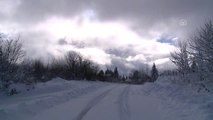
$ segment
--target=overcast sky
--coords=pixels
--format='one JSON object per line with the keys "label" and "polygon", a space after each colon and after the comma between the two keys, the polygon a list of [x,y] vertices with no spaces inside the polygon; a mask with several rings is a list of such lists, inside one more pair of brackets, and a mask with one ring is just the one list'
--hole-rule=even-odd
{"label": "overcast sky", "polygon": [[169,63],[169,53],[175,49],[175,43],[179,40],[187,40],[189,36],[207,20],[213,17],[213,0],[0,0],[0,32],[13,36],[16,35],[20,35],[25,49],[27,51],[27,55],[34,58],[50,56],[59,56],[70,50],[78,51],[85,56],[98,63],[105,66],[115,65],[124,71],[127,68],[137,68],[144,63],[152,64],[154,62],[161,68],[165,69],[170,67],[172,63]]}

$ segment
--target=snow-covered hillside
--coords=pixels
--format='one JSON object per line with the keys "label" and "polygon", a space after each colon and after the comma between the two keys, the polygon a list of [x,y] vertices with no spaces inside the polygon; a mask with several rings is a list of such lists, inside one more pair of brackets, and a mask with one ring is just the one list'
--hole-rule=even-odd
{"label": "snow-covered hillside", "polygon": [[[190,89],[186,89],[186,87],[168,84],[162,80],[166,78],[161,78],[155,83],[147,83],[144,85],[131,85],[99,82],[91,81],[93,82],[83,81],[68,81],[58,78],[46,83],[40,83],[35,86],[35,89],[28,91],[22,89],[21,93],[17,95],[11,96],[0,95],[0,120],[213,120],[213,98],[211,94],[203,93],[197,93]],[[19,87],[23,89],[23,86]]]}

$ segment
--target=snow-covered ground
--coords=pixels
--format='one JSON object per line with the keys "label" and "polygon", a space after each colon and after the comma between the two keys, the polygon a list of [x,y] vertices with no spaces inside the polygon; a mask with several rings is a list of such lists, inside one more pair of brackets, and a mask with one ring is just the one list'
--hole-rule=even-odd
{"label": "snow-covered ground", "polygon": [[176,85],[172,85],[164,81],[165,78],[161,78],[155,83],[148,83],[144,85],[131,85],[99,82],[77,81],[68,81],[58,78],[46,83],[40,83],[35,86],[35,89],[28,91],[22,91],[20,94],[8,97],[2,94],[0,96],[0,120],[213,120],[213,98],[211,93],[196,93],[192,89]]}

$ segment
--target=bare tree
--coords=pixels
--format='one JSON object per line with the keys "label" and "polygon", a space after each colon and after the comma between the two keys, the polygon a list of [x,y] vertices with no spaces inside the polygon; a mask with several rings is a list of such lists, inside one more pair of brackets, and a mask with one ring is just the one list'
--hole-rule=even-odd
{"label": "bare tree", "polygon": [[179,42],[178,45],[178,50],[171,53],[171,57],[170,60],[178,67],[178,71],[183,74],[187,74],[185,73],[189,72],[190,68],[189,63],[189,58],[187,48],[188,44],[185,42]]}
{"label": "bare tree", "polygon": [[192,50],[191,54],[193,55],[196,63],[197,63],[200,70],[208,72],[213,72],[213,25],[211,21],[209,21],[203,25],[205,26],[203,27],[202,27],[198,30],[198,34],[192,37],[192,38],[190,42],[190,47]]}
{"label": "bare tree", "polygon": [[65,57],[66,63],[67,63],[67,67],[70,73],[70,77],[73,79],[77,78],[78,76],[79,78],[79,70],[82,65],[83,58],[82,57],[79,53],[72,51],[71,51],[67,53]]}
{"label": "bare tree", "polygon": [[20,42],[19,37],[16,39],[8,39],[2,36],[0,38],[0,84],[1,84],[0,88],[7,89],[11,83],[11,82],[16,80],[18,73],[17,75],[18,67],[18,63],[22,62],[24,56],[24,52],[22,48],[22,44]]}
{"label": "bare tree", "polygon": [[54,77],[52,78],[56,77],[60,77],[66,79],[67,66],[66,61],[62,58],[58,58],[60,59],[53,58],[53,59],[50,64],[50,69],[49,67],[50,71],[49,69],[50,75],[50,77]]}
{"label": "bare tree", "polygon": [[208,84],[209,82],[213,82],[212,80],[213,72],[213,25],[211,20],[210,20],[204,24],[204,26],[199,29],[198,30],[197,34],[196,34],[192,37],[190,41],[191,55],[193,56],[194,62],[195,62],[197,66],[197,71],[196,69],[197,74],[199,77],[200,78],[199,81],[195,81],[201,86],[200,89],[198,91],[202,90],[203,89],[207,91],[209,91],[206,86],[205,84]]}
{"label": "bare tree", "polygon": [[20,42],[19,38],[16,40],[11,39],[13,40],[6,40],[4,44],[3,42],[4,48],[3,46],[3,51],[5,59],[7,59],[8,63],[13,64],[17,64],[15,63],[20,62],[24,59],[22,59],[24,56],[24,52],[22,48],[22,44]]}

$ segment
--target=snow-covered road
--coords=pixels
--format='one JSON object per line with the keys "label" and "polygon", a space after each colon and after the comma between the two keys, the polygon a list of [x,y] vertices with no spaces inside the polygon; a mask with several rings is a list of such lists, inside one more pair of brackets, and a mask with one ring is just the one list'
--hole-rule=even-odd
{"label": "snow-covered road", "polygon": [[6,98],[0,100],[0,120],[205,120],[204,116],[200,113],[192,110],[184,104],[184,106],[177,107],[172,105],[172,103],[168,103],[163,99],[159,96],[151,95],[151,89],[145,88],[144,90],[143,85],[111,84],[109,83],[93,82],[84,82],[75,81],[67,82],[68,81],[59,82],[58,80],[54,80],[49,83],[45,85],[38,86],[38,89],[30,92],[23,93],[19,95],[11,97],[10,99]]}

